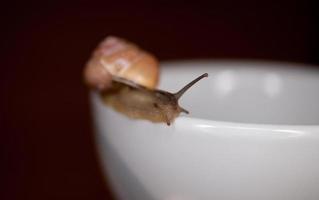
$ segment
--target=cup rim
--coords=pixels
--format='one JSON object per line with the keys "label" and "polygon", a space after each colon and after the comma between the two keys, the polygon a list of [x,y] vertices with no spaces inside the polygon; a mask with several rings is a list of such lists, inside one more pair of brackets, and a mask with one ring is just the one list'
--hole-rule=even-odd
{"label": "cup rim", "polygon": [[199,127],[210,127],[212,128],[217,127],[221,128],[222,127],[232,129],[251,129],[266,130],[270,130],[275,131],[273,130],[289,132],[302,131],[319,131],[319,125],[296,125],[276,124],[254,123],[236,122],[228,121],[216,120],[212,120],[193,117],[184,116],[180,116],[175,120],[174,124],[178,127],[182,124],[187,126],[190,127],[198,126]]}

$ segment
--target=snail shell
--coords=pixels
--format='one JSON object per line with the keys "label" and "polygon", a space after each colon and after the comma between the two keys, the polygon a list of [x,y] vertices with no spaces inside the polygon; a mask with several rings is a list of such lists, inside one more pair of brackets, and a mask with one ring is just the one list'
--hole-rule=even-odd
{"label": "snail shell", "polygon": [[126,79],[150,89],[154,89],[158,83],[159,75],[159,68],[157,59],[151,54],[139,48],[138,46],[123,39],[112,36],[109,36],[101,42],[93,53],[85,68],[84,72],[85,82],[92,88],[100,90],[106,90],[110,88],[112,81],[112,77],[115,76]]}

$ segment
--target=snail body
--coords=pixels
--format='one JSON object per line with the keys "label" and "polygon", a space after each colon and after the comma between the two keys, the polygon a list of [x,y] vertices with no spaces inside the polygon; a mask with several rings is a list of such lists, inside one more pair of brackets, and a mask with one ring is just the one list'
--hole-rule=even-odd
{"label": "snail body", "polygon": [[189,112],[178,105],[178,100],[190,87],[203,78],[208,76],[207,72],[192,81],[176,93],[171,93],[166,91],[155,89],[158,79],[158,63],[155,57],[149,53],[142,50],[135,45],[118,38],[113,37],[109,37],[99,45],[93,54],[86,67],[84,73],[86,84],[99,91],[104,102],[117,111],[131,118],[144,119],[154,122],[164,122],[169,126],[178,115],[182,112],[188,114]]}
{"label": "snail body", "polygon": [[205,73],[189,83],[176,93],[171,93],[166,91],[154,89],[150,89],[135,83],[134,82],[117,77],[113,77],[113,85],[112,89],[105,91],[102,95],[104,102],[112,107],[116,110],[132,118],[145,119],[149,120],[153,122],[164,122],[170,125],[175,118],[182,112],[188,114],[189,112],[180,106],[179,107],[178,100],[190,87],[203,78],[209,75]]}

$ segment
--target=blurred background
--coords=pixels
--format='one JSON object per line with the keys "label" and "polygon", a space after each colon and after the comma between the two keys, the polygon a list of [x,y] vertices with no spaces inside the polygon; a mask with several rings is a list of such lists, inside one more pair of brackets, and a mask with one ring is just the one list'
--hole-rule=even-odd
{"label": "blurred background", "polygon": [[114,35],[126,38],[138,44],[143,48],[153,53],[162,61],[166,60],[208,58],[215,59],[257,59],[319,64],[318,41],[318,19],[314,13],[318,12],[313,1],[278,0],[274,1],[265,0],[227,1],[190,1],[191,3],[180,1],[87,1],[79,0],[46,2],[38,0],[17,2],[11,1],[2,6],[1,20],[5,20],[2,27],[0,82],[0,124],[1,148],[0,167],[0,199],[48,199],[113,199],[112,194],[100,171],[94,145],[87,88],[83,85],[82,70],[93,49],[107,35]]}

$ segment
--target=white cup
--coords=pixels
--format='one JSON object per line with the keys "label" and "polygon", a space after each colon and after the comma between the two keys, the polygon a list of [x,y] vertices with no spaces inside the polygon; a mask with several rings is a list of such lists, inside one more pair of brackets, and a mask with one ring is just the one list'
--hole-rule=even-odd
{"label": "white cup", "polygon": [[202,73],[209,72],[209,77],[200,81],[181,98],[180,105],[190,111],[189,115],[180,115],[170,127],[164,123],[156,124],[143,120],[132,120],[104,105],[96,93],[91,94],[96,132],[96,142],[103,170],[118,199],[125,200],[264,200],[319,200],[319,70],[308,66],[285,63],[246,61],[183,61],[165,63],[162,67],[160,89],[174,92]]}

